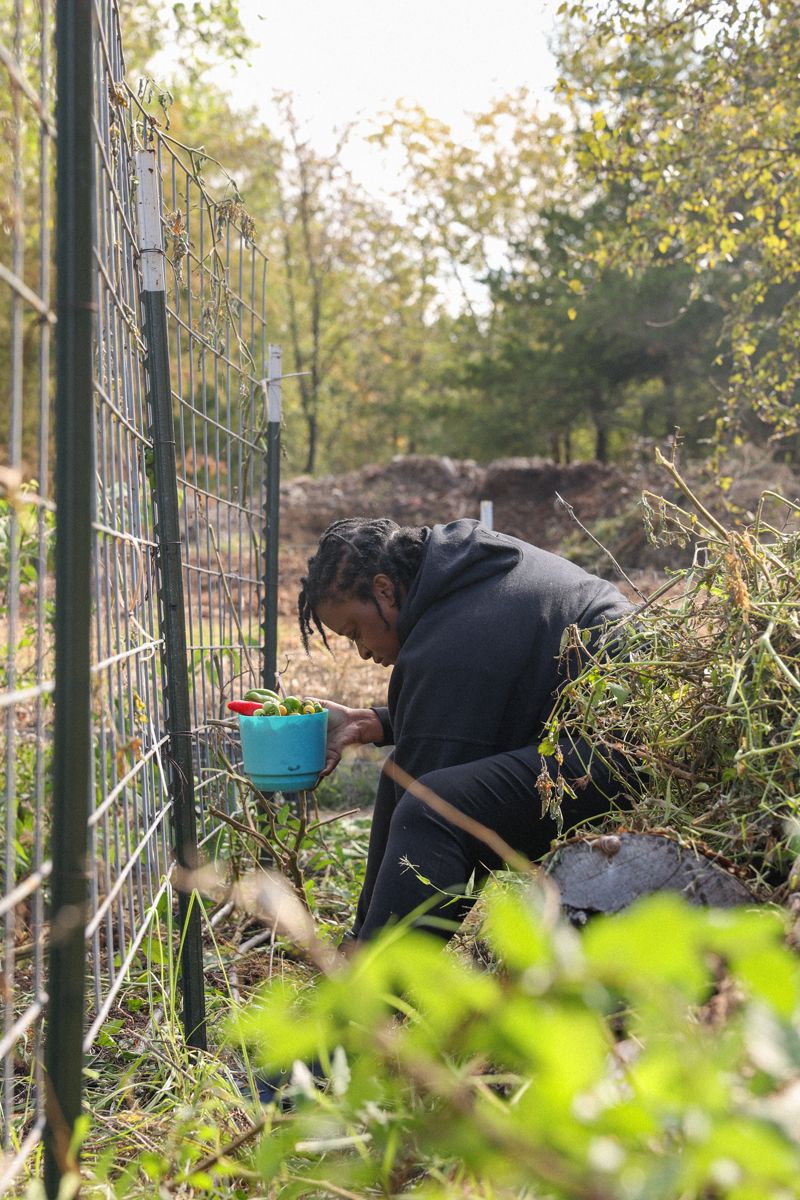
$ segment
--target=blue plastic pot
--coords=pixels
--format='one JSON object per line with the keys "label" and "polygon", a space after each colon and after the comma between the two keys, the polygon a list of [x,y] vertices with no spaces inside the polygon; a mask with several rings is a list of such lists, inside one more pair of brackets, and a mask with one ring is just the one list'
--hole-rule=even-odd
{"label": "blue plastic pot", "polygon": [[324,710],[320,713],[295,714],[282,716],[239,716],[244,772],[260,791],[296,791],[315,788],[325,761],[326,735],[328,712]]}

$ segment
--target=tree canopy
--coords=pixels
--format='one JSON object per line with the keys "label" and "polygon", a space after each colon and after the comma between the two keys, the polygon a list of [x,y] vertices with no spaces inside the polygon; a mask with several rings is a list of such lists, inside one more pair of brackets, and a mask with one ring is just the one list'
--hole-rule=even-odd
{"label": "tree canopy", "polygon": [[582,0],[560,6],[563,23],[561,96],[573,115],[577,137],[576,160],[601,189],[623,186],[628,194],[624,226],[613,240],[596,238],[594,261],[637,269],[657,259],[687,264],[695,277],[688,296],[702,295],[717,269],[724,268],[730,282],[722,296],[726,317],[718,364],[727,367],[726,403],[720,415],[729,427],[752,427],[753,415],[779,437],[797,431],[799,301],[797,284],[800,189],[798,170],[800,87],[800,11],[793,0],[665,0],[641,5],[627,0]]}
{"label": "tree canopy", "polygon": [[[271,128],[256,113],[233,113],[225,95],[181,67],[172,119],[231,167],[271,261],[272,329],[295,381],[286,396],[288,454],[292,469],[338,469],[402,451],[453,453],[481,459],[504,454],[619,455],[636,437],[665,438],[679,424],[690,444],[722,434],[786,438],[796,430],[798,302],[796,279],[797,209],[798,18],[792,0],[570,0],[559,8],[558,51],[561,75],[554,107],[544,112],[524,90],[502,97],[473,119],[470,136],[459,140],[445,123],[411,102],[342,132],[339,146],[326,155],[312,145],[288,95],[280,98]],[[249,47],[235,0],[170,6],[165,24],[148,0],[129,5],[129,33],[137,53],[161,51],[167,24],[198,59],[243,56]],[[342,149],[361,137],[399,162],[397,186],[389,196],[372,196],[343,167]]]}
{"label": "tree canopy", "polygon": [[[615,457],[637,438],[664,438],[679,424],[690,444],[721,435],[782,442],[788,455],[798,453],[798,299],[800,21],[794,0],[570,0],[559,9],[558,50],[561,76],[553,106],[546,112],[524,91],[501,97],[473,118],[469,137],[458,138],[444,122],[410,102],[344,131],[333,152],[314,147],[288,95],[278,99],[275,119],[237,110],[204,71],[207,64],[242,60],[251,44],[235,0],[157,6],[138,0],[122,7],[130,82],[156,68],[169,74],[156,89],[177,137],[204,150],[208,183],[230,188],[211,160],[224,162],[270,259],[270,337],[284,346],[286,423],[289,470],[338,470],[402,452],[450,453],[483,460],[505,454]],[[398,162],[397,185],[389,195],[374,196],[345,169],[342,151],[357,138]],[[34,186],[37,168],[32,139],[22,165]],[[4,121],[15,116],[7,98]]]}

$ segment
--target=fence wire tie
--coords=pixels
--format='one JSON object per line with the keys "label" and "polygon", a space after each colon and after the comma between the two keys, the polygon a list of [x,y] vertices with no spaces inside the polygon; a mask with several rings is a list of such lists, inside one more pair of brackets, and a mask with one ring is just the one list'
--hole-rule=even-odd
{"label": "fence wire tie", "polygon": [[297,378],[311,375],[310,371],[289,373],[276,376],[272,378],[264,378],[258,381],[259,384],[262,388],[274,383],[280,382],[286,379]]}

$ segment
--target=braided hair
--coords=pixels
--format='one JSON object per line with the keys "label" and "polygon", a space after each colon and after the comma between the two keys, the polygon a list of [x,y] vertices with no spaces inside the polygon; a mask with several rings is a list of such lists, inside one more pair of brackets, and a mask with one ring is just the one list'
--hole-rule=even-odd
{"label": "braided hair", "polygon": [[399,606],[419,567],[429,531],[426,527],[401,527],[389,519],[348,518],[335,521],[322,534],[317,551],[308,561],[308,574],[302,577],[298,603],[299,626],[304,648],[308,652],[309,638],[316,628],[326,648],[330,648],[318,615],[318,606],[328,600],[354,597],[372,602],[381,613],[372,589],[373,578],[378,574],[384,574],[392,581],[395,603]]}

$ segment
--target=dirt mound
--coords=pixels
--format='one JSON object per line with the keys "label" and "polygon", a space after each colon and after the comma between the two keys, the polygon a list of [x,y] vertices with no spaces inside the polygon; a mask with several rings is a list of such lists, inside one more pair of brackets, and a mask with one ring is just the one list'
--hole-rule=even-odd
{"label": "dirt mound", "polygon": [[301,476],[281,484],[281,529],[283,536],[294,542],[311,542],[317,539],[331,521],[352,516],[388,517],[402,524],[427,524],[451,520],[464,515],[477,516],[484,469],[471,461],[457,461],[445,457],[399,456],[384,465],[371,465],[339,475],[319,477]]}
{"label": "dirt mound", "polygon": [[[541,458],[505,458],[483,466],[472,460],[457,460],[446,457],[398,456],[385,465],[374,464],[336,476],[298,477],[281,484],[281,524],[282,558],[287,570],[301,573],[322,532],[332,520],[352,516],[386,516],[402,524],[430,524],[480,515],[482,501],[493,502],[493,527],[569,557],[595,573],[620,581],[608,551],[627,574],[642,580],[659,577],[664,569],[690,565],[693,548],[675,544],[654,546],[648,539],[641,502],[642,492],[646,490],[682,506],[686,503],[667,474],[653,463],[653,448],[636,463],[623,466],[584,461],[563,465]],[[775,461],[768,451],[745,445],[725,468],[727,492],[721,492],[700,467],[681,468],[704,505],[727,524],[752,523],[761,494],[770,488],[792,501],[800,495],[800,481],[790,467]],[[787,509],[771,500],[767,513],[779,526],[787,517]],[[598,539],[604,549],[599,548],[578,524],[575,518]]]}
{"label": "dirt mound", "polygon": [[568,514],[558,502],[558,496],[574,507],[581,520],[587,524],[618,515],[637,495],[628,475],[617,467],[592,461],[562,465],[540,458],[510,458],[496,461],[487,467],[483,483],[484,497],[493,501],[495,528],[553,551],[561,546],[565,536],[574,526]]}
{"label": "dirt mound", "polygon": [[583,520],[592,521],[619,513],[621,504],[630,503],[636,494],[629,478],[618,468],[589,461],[562,466],[541,458],[508,458],[482,466],[471,460],[455,460],[445,457],[408,456],[395,458],[385,465],[371,465],[341,475],[316,478],[302,476],[281,484],[281,537],[296,545],[313,544],[331,521],[348,516],[386,516],[402,524],[428,524],[479,515],[482,500],[493,502],[494,527],[553,550],[560,544],[571,521],[557,506],[556,493],[575,506]]}

